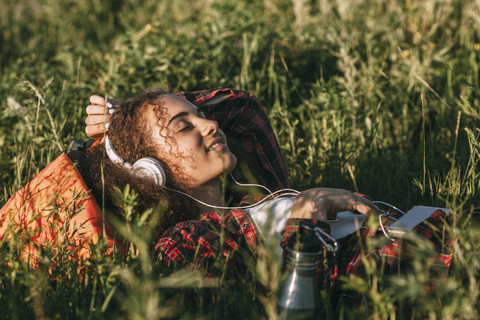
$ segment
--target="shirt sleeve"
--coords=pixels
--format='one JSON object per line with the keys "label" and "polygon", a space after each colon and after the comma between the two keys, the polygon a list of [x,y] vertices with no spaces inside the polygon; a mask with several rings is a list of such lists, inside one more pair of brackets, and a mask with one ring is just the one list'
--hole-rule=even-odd
{"label": "shirt sleeve", "polygon": [[253,94],[247,92],[228,89],[215,89],[192,92],[182,92],[178,94],[201,108],[208,118],[218,122],[220,128],[227,136],[229,147],[238,159],[237,169],[233,172],[236,177],[256,177],[258,183],[274,189],[289,188],[290,183],[284,162],[277,139],[263,106]]}
{"label": "shirt sleeve", "polygon": [[204,214],[200,220],[192,220],[179,223],[175,226],[168,229],[160,238],[155,248],[159,261],[173,271],[184,268],[188,268],[202,272],[208,277],[216,277],[224,275],[228,277],[240,277],[246,274],[255,260],[255,251],[258,243],[255,229],[246,212],[241,210],[231,210],[221,217],[215,213]]}

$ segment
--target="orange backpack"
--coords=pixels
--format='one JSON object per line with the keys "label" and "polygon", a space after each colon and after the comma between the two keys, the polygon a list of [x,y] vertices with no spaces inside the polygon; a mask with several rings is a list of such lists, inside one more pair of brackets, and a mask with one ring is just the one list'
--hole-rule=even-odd
{"label": "orange backpack", "polygon": [[66,154],[62,153],[20,190],[16,192],[0,210],[0,240],[9,241],[18,241],[21,259],[30,263],[34,269],[40,260],[40,252],[43,248],[52,247],[54,260],[52,266],[66,259],[73,261],[84,260],[90,257],[90,243],[96,243],[104,236],[107,240],[107,254],[111,253],[115,244],[113,228],[103,218],[102,213],[97,203],[74,164]]}

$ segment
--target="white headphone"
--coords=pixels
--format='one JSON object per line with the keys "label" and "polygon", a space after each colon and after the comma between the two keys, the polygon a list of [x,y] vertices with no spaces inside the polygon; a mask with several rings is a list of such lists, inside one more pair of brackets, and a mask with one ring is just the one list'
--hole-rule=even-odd
{"label": "white headphone", "polygon": [[153,158],[149,157],[144,157],[137,160],[133,165],[125,161],[116,153],[110,140],[107,135],[104,143],[106,152],[110,160],[115,163],[123,166],[132,171],[135,175],[153,180],[156,185],[159,186],[164,187],[166,183],[166,176],[165,171],[159,161]]}
{"label": "white headphone", "polygon": [[[235,183],[241,186],[253,186],[260,187],[268,191],[269,195],[254,204],[245,206],[232,207],[216,206],[203,202],[184,192],[166,187],[166,173],[159,161],[150,157],[145,157],[138,159],[133,165],[123,160],[116,152],[107,134],[104,142],[106,153],[110,160],[115,163],[123,166],[132,171],[137,176],[153,180],[156,185],[183,195],[208,207],[219,209],[245,209],[253,207],[267,200],[272,196],[276,198],[280,196],[296,196],[301,192],[291,189],[283,189],[272,193],[269,189],[264,186],[255,184],[244,184],[237,182],[231,173],[229,174]],[[113,114],[112,104],[108,103],[105,105],[110,109],[109,113]]]}
{"label": "white headphone", "polygon": [[256,203],[251,205],[232,207],[217,206],[209,204],[199,200],[188,194],[181,191],[169,188],[165,186],[166,182],[166,175],[162,166],[158,160],[150,157],[144,157],[139,159],[132,165],[124,160],[116,153],[108,136],[107,135],[104,144],[107,155],[111,161],[127,168],[133,171],[135,175],[153,180],[156,185],[162,187],[190,198],[195,201],[212,208],[221,209],[245,209],[253,207],[268,200],[272,195],[275,199],[280,196],[296,196],[301,192],[291,189],[283,189],[272,193],[269,189],[264,186],[255,184],[244,184],[237,182],[231,174],[230,175],[236,184],[243,186],[254,186],[266,189],[270,194]]}

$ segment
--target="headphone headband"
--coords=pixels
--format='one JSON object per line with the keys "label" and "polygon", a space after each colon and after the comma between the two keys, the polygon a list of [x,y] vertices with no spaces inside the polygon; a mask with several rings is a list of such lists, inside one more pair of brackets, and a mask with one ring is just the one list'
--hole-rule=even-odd
{"label": "headphone headband", "polygon": [[111,161],[117,164],[122,165],[127,167],[131,167],[131,164],[125,161],[118,155],[114,149],[112,144],[108,136],[109,135],[107,135],[104,142],[105,148],[107,155]]}

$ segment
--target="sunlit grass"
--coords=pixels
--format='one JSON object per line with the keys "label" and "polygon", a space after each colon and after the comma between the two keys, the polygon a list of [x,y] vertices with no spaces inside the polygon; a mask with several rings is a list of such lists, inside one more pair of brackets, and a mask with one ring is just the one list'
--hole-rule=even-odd
{"label": "sunlit grass", "polygon": [[[85,108],[90,94],[102,94],[121,99],[143,89],[159,87],[182,91],[219,87],[228,87],[250,91],[259,97],[270,116],[284,155],[293,185],[299,189],[317,186],[339,187],[362,192],[406,210],[417,203],[451,208],[456,213],[480,204],[479,150],[480,146],[479,114],[480,6],[477,0],[372,1],[354,0],[301,0],[227,1],[213,0],[143,1],[37,1],[0,1],[0,205],[67,147],[71,138],[87,139],[84,133]],[[2,317],[17,318],[208,318],[275,318],[276,291],[282,277],[267,244],[257,266],[252,266],[252,277],[267,289],[263,293],[246,284],[210,281],[187,274],[170,279],[168,271],[155,264],[151,254],[152,240],[136,237],[146,226],[131,226],[129,237],[134,238],[135,250],[126,258],[116,254],[105,258],[103,245],[93,248],[96,255],[81,268],[70,262],[50,275],[46,264],[35,271],[16,259],[16,243],[3,241],[0,253],[0,302]],[[478,317],[479,234],[471,221],[447,231],[459,238],[453,249],[455,259],[447,279],[435,292],[426,292],[421,285],[427,270],[422,262],[429,249],[420,239],[412,274],[385,278],[380,268],[372,268],[369,279],[348,279],[346,285],[367,295],[371,301],[370,317],[378,319],[411,317],[472,319]],[[332,318],[364,315],[363,310],[340,303],[337,309],[325,313]],[[45,252],[45,262],[50,260],[52,252]]]}

